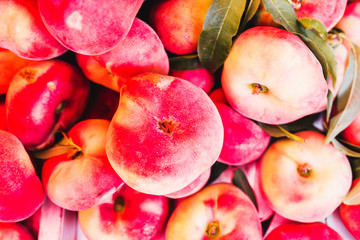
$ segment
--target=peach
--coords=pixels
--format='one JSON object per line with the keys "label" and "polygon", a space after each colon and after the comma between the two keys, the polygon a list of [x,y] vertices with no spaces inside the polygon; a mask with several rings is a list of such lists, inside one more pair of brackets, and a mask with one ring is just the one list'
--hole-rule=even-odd
{"label": "peach", "polygon": [[321,65],[315,56],[303,42],[296,35],[281,29],[265,26],[251,28],[242,33],[235,41],[229,55],[224,64],[222,75],[222,86],[229,104],[237,111],[245,117],[258,121],[270,124],[281,124],[288,123],[317,112],[326,99],[328,89],[326,80],[324,78]]}
{"label": "peach", "polygon": [[357,45],[360,46],[360,33],[359,29],[360,25],[360,2],[356,1],[357,2],[352,2],[347,5],[344,14],[341,19],[336,25],[336,28],[338,28],[345,32],[346,36],[349,37],[352,42]]}
{"label": "peach", "polygon": [[260,178],[261,188],[271,208],[276,212],[284,217],[294,221],[303,222],[311,222],[320,221],[329,216],[341,203],[344,199],[350,188],[352,180],[352,173],[349,161],[346,156],[338,151],[330,144],[325,144],[325,136],[315,131],[303,131],[295,134],[299,137],[305,139],[305,142],[295,141],[288,139],[280,139],[275,142],[269,147],[261,158],[260,167]]}
{"label": "peach", "polygon": [[38,1],[34,0],[0,0],[0,10],[1,14],[0,19],[1,24],[0,29],[0,47],[3,48],[8,49],[17,55],[23,58],[37,60],[43,60],[58,57],[68,50],[60,44],[48,31],[45,27],[41,19],[38,8]]}
{"label": "peach", "polygon": [[26,227],[19,223],[0,223],[0,238],[4,240],[33,240],[36,238],[33,238],[33,237]]}
{"label": "peach", "polygon": [[211,98],[214,103],[218,102],[226,104],[228,104],[225,94],[222,88],[221,87],[214,90],[209,93],[209,97]]}
{"label": "peach", "polygon": [[60,42],[67,48],[75,52],[88,55],[94,55],[103,53],[116,46],[119,42],[123,40],[128,33],[136,15],[138,12],[144,0],[128,0],[96,1],[87,1],[75,0],[69,1],[39,0],[38,3],[41,17],[48,31]]}
{"label": "peach", "polygon": [[112,73],[104,67],[96,60],[94,56],[83,55],[81,54],[76,54],[76,60],[83,73],[87,78],[93,82],[118,92],[120,88],[123,83],[118,76]]}
{"label": "peach", "polygon": [[260,157],[266,149],[272,137],[254,122],[238,113],[229,106],[222,103],[215,103],[216,106],[221,116],[224,127],[224,142],[218,161],[230,165],[242,165],[254,161]]}
{"label": "peach", "polygon": [[[355,239],[360,239],[360,204],[354,205],[348,205],[344,203],[342,203],[339,208],[339,213],[340,217],[346,228]],[[358,178],[353,181],[353,186],[355,186],[360,179],[360,178]]]}
{"label": "peach", "polygon": [[166,228],[166,240],[184,239],[188,240],[207,239],[250,239],[254,240],[258,239],[262,239],[262,229],[255,206],[247,196],[238,188],[231,184],[225,183],[220,183],[207,186],[204,189],[180,202],[171,215]]}
{"label": "peach", "polygon": [[199,69],[189,70],[179,70],[171,69],[169,75],[187,80],[192,83],[204,90],[207,94],[210,93],[215,83],[215,78],[214,74],[207,69],[205,68],[197,68]]}
{"label": "peach", "polygon": [[152,72],[167,75],[169,71],[169,60],[162,43],[155,31],[145,22],[137,18],[135,18],[130,30],[126,37],[118,44],[114,48],[107,52],[96,56],[82,56],[81,54],[77,54],[77,58],[79,65],[83,70],[84,74],[91,80],[97,83],[118,91],[123,83],[129,78],[144,72]]}
{"label": "peach", "polygon": [[0,48],[0,70],[1,68],[0,75],[0,94],[6,94],[12,78],[16,73],[19,70],[24,67],[33,62],[33,61],[26,59],[20,57],[15,54],[9,50]]}
{"label": "peach", "polygon": [[18,71],[11,81],[6,97],[7,125],[8,131],[16,135],[28,150],[32,150],[44,148],[50,146],[54,140],[54,133],[57,131],[67,131],[81,116],[86,106],[89,92],[89,81],[83,76],[78,68],[66,62],[58,60],[48,60],[46,61],[36,62]]}
{"label": "peach", "polygon": [[211,167],[219,156],[223,142],[224,130],[220,116],[214,104],[204,91],[186,80],[164,75],[152,73],[144,73],[130,79],[121,88],[119,106],[111,122],[106,141],[106,151],[110,162],[114,169],[124,181],[128,185],[138,191],[156,195],[165,195],[180,190],[192,182],[202,173]]}
{"label": "peach", "polygon": [[170,0],[166,1],[159,1],[153,5],[150,11],[150,22],[159,36],[164,45],[165,49],[173,53],[181,55],[193,53],[197,51],[198,42],[207,11],[210,7],[212,0]]}
{"label": "peach", "polygon": [[203,188],[209,179],[210,177],[211,169],[208,169],[208,170],[204,172],[192,182],[184,188],[176,192],[165,195],[166,197],[174,199],[184,198],[194,194]]}
{"label": "peach", "polygon": [[321,239],[332,240],[343,240],[343,238],[334,230],[325,224],[321,222],[316,222],[312,223],[288,223],[280,226],[271,231],[269,235],[264,240],[279,240],[298,239],[317,240]]}
{"label": "peach", "polygon": [[79,224],[84,234],[89,240],[94,239],[110,240],[117,239],[136,240],[140,239],[145,240],[161,239],[161,237],[164,233],[166,224],[170,210],[169,200],[163,196],[157,196],[145,194],[132,189],[124,184],[113,194],[110,200],[92,208],[85,210],[79,212],[78,218]]}
{"label": "peach", "polygon": [[[319,21],[323,24],[327,31],[330,31],[340,20],[344,14],[345,8],[346,8],[347,0],[333,0],[329,1],[323,0],[312,1],[308,0],[292,0],[288,2],[290,2],[294,9],[297,19],[306,18],[311,18],[315,19]],[[258,10],[255,17],[255,25],[277,26],[278,25],[274,22],[271,14],[267,12],[265,8],[261,5]]]}
{"label": "peach", "polygon": [[115,187],[117,187],[123,182],[114,171],[109,163],[105,150],[105,140],[110,121],[101,119],[89,119],[77,123],[68,133],[68,137],[72,140],[74,148],[70,147],[67,153],[52,157],[45,162],[42,171],[42,181],[48,197],[57,205],[65,209],[76,211],[87,209],[92,207],[99,202],[103,194]]}
{"label": "peach", "polygon": [[0,131],[0,165],[2,166],[0,172],[0,195],[2,196],[0,199],[0,222],[17,222],[26,219],[36,212],[42,204],[44,200],[44,191],[40,180],[36,174],[34,167],[28,154],[19,139],[11,133],[1,130]]}

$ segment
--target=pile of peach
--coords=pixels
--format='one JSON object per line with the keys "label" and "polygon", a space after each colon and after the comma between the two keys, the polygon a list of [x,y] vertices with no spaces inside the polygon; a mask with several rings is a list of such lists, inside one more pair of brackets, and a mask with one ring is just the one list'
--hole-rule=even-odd
{"label": "pile of peach", "polygon": [[[157,240],[274,239],[360,239],[360,182],[358,185],[360,149],[360,41],[360,2],[341,0],[306,0],[289,2],[285,0],[241,1],[211,0],[76,0],[66,1],[44,0],[0,0],[0,239],[65,239],[63,230],[45,234],[57,224],[64,226],[62,211],[75,213],[78,227],[87,239]],[[212,59],[218,63],[216,52],[227,41],[233,44],[217,68],[203,63],[205,47],[214,48]],[[324,41],[319,45],[288,29],[300,22],[302,31],[310,31]],[[347,234],[338,232],[323,222],[336,212]],[[218,25],[218,38],[203,37],[212,32],[204,27]],[[296,19],[293,23],[280,20],[291,19],[282,9],[290,6]],[[223,34],[231,24],[236,25],[234,35]],[[240,8],[249,15],[236,19],[234,15]],[[334,58],[320,54],[328,47]],[[250,20],[237,30],[246,17]]]}

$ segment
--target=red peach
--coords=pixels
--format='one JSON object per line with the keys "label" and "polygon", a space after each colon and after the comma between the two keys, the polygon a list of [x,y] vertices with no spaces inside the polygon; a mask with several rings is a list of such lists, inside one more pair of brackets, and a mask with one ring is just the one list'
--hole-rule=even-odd
{"label": "red peach", "polygon": [[150,11],[150,21],[155,30],[163,43],[166,50],[176,54],[189,54],[197,51],[198,42],[207,11],[210,7],[212,0],[169,0],[167,1],[160,1],[154,4]]}
{"label": "red peach", "polygon": [[280,226],[276,228],[272,231],[269,234],[264,240],[281,240],[296,239],[317,240],[321,239],[332,240],[343,240],[343,238],[334,230],[325,224],[321,222],[315,222],[313,223],[306,223],[308,224],[300,223],[288,223]]}
{"label": "red peach", "polygon": [[214,103],[218,102],[226,104],[228,104],[225,94],[222,88],[218,88],[209,93],[209,97],[211,98]]}
{"label": "red peach", "polygon": [[123,83],[121,79],[116,75],[110,72],[97,61],[94,56],[89,56],[80,54],[76,54],[76,59],[77,63],[86,77],[93,82],[101,85],[115,91],[119,92],[120,87]]}
{"label": "red peach", "polygon": [[24,145],[26,149],[31,150],[44,148],[52,144],[54,140],[54,133],[57,131],[66,131],[80,118],[86,106],[89,92],[89,82],[76,67],[66,62],[58,60],[49,60],[34,63],[18,71],[11,82],[6,97],[6,103],[7,125],[8,131],[16,135]]}
{"label": "red peach", "polygon": [[214,74],[207,69],[205,68],[197,68],[199,69],[189,70],[179,70],[171,69],[169,75],[179,78],[185,79],[186,80],[194,84],[202,89],[207,93],[210,93],[215,83],[215,78]]}
{"label": "red peach", "polygon": [[88,55],[92,55],[101,54],[115,47],[119,42],[123,40],[128,33],[136,15],[141,7],[144,0],[125,0],[91,1],[74,0],[70,1],[39,0],[39,9],[41,17],[48,31],[60,42],[69,49],[75,52]]}
{"label": "red peach", "polygon": [[[340,217],[346,228],[355,239],[360,239],[360,221],[359,223],[360,217],[360,204],[354,205],[348,205],[344,203],[342,203],[339,208],[339,213]],[[358,178],[353,181],[353,186],[355,186],[360,179],[360,178]]]}
{"label": "red peach", "polygon": [[0,22],[2,23],[0,27],[0,47],[8,49],[20,57],[35,60],[42,60],[54,58],[61,55],[66,52],[67,49],[60,44],[48,31],[45,27],[41,19],[38,8],[38,0],[0,0]]}
{"label": "red peach", "polygon": [[214,104],[205,92],[198,87],[183,79],[152,73],[144,73],[128,80],[121,89],[119,106],[111,122],[108,133],[106,149],[110,163],[126,184],[138,191],[150,194],[161,195],[168,194],[180,190],[196,179],[200,174],[209,169],[219,156],[223,142],[224,132],[220,116]]}
{"label": "red peach", "polygon": [[169,201],[165,196],[157,196],[141,193],[132,189],[124,184],[113,194],[111,200],[89,209],[85,210],[79,212],[79,225],[86,236],[89,240],[93,239],[110,240],[117,239],[136,240],[140,239],[145,240],[161,239],[161,237],[164,233],[166,224],[170,210]]}
{"label": "red peach", "polygon": [[94,56],[84,56],[77,53],[77,60],[85,75],[91,80],[97,83],[106,86],[118,92],[122,85],[128,78],[146,72],[152,72],[167,75],[169,71],[169,60],[163,45],[155,31],[147,24],[143,21],[137,18],[136,17],[129,32],[125,38],[111,50],[102,54]]}
{"label": "red peach", "polygon": [[262,239],[262,231],[260,221],[255,206],[247,196],[238,188],[231,184],[225,183],[220,183],[207,186],[204,189],[180,202],[171,215],[166,228],[166,240],[179,240],[216,239],[220,240],[231,239]]}
{"label": "red peach", "polygon": [[99,202],[103,194],[112,188],[120,185],[122,181],[114,171],[109,163],[108,159],[105,152],[105,141],[106,135],[110,122],[106,120],[98,119],[90,119],[79,122],[68,132],[68,136],[79,149],[70,149],[67,153],[57,156],[51,158],[45,162],[42,171],[42,179],[44,187],[48,196],[54,203],[63,208],[74,211],[83,210],[92,207]]}
{"label": "red peach", "polygon": [[0,222],[15,222],[23,220],[29,217],[39,209],[44,200],[44,193],[42,185],[36,173],[30,158],[19,139],[11,133],[1,130],[0,131],[0,163],[1,167],[0,172]]}
{"label": "red peach", "polygon": [[221,116],[224,127],[224,142],[218,161],[230,165],[242,165],[254,161],[260,157],[266,149],[272,137],[254,122],[238,113],[229,106],[222,103],[215,103],[216,106]]}
{"label": "red peach", "polygon": [[[344,14],[345,8],[346,8],[347,0],[333,0],[329,1],[323,0],[312,1],[308,0],[291,0],[290,2],[294,9],[297,19],[306,18],[311,18],[315,19],[319,21],[323,24],[327,31],[330,31],[340,20]],[[271,15],[264,7],[262,3],[256,13],[254,20],[256,26],[269,26],[280,27],[274,21]]]}
{"label": "red peach", "polygon": [[31,234],[26,227],[19,223],[0,223],[0,239],[5,240],[34,240],[33,236]]}

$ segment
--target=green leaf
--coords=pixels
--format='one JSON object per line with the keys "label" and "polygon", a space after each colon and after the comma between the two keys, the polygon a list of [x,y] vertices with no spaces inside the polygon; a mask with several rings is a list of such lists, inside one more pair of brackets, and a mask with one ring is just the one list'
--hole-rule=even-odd
{"label": "green leaf", "polygon": [[356,159],[350,159],[350,163],[352,171],[353,177],[353,179],[356,179],[360,177],[360,159],[358,158],[354,158]]}
{"label": "green leaf", "polygon": [[297,20],[297,18],[294,10],[292,6],[289,2],[288,0],[263,0],[263,4],[267,12],[268,11],[272,16],[274,21],[278,24],[282,25],[287,31],[295,33],[302,33],[302,30],[300,24]]}
{"label": "green leaf", "polygon": [[355,157],[359,158],[360,156],[360,152],[357,152],[347,147],[341,143],[336,139],[334,137],[331,142],[336,149],[340,152],[346,155],[351,157]]}
{"label": "green leaf", "polygon": [[358,181],[350,190],[346,196],[343,202],[347,205],[359,205],[360,203],[360,181]]}
{"label": "green leaf", "polygon": [[359,72],[360,68],[359,64],[360,56],[360,48],[357,46],[352,44],[352,48],[350,53],[348,66],[345,72],[345,75],[336,100],[336,115],[332,117],[329,122],[329,126],[328,131],[326,137],[326,142],[329,143],[354,120],[360,109],[360,74]]}
{"label": "green leaf", "polygon": [[199,59],[197,55],[185,55],[181,56],[173,57],[169,58],[170,66],[171,69],[176,70],[194,70],[198,69],[202,67]]}
{"label": "green leaf", "polygon": [[324,63],[320,62],[324,69],[324,65],[326,65],[325,70],[327,71],[324,75],[326,80],[328,77],[328,73],[330,74],[334,85],[336,84],[337,72],[337,62],[334,50],[331,46],[328,40],[328,35],[326,29],[323,24],[319,21],[314,19],[307,18],[303,18],[298,20],[305,30],[306,36],[315,44],[316,48],[314,50],[312,45],[308,46],[313,52],[317,51],[321,52],[325,59]]}
{"label": "green leaf", "polygon": [[198,49],[198,53],[201,64],[206,68],[213,72],[214,72],[224,63],[230,51],[232,44],[232,38],[237,33],[242,15],[245,8],[246,0],[214,0],[211,5],[209,10],[206,15],[202,31],[199,38]]}
{"label": "green leaf", "polygon": [[326,29],[323,24],[319,21],[315,19],[311,18],[300,18],[302,19],[298,19],[298,20],[303,28],[307,31],[312,30],[316,32],[318,36],[322,38],[324,40],[322,41],[327,41],[328,37],[328,34]]}
{"label": "green leaf", "polygon": [[345,146],[356,152],[359,152],[360,154],[360,146],[355,145],[340,138],[337,138],[337,140]]}
{"label": "green leaf", "polygon": [[303,142],[306,140],[304,139],[299,137],[294,134],[291,133],[279,125],[272,125],[258,122],[258,125],[271,136],[274,137],[278,138],[282,137],[286,137],[292,140],[297,141]]}
{"label": "green leaf", "polygon": [[252,18],[256,13],[260,5],[261,1],[262,0],[248,0],[245,12],[241,21],[240,28],[240,32],[242,32],[246,25]]}
{"label": "green leaf", "polygon": [[241,189],[251,200],[254,204],[257,209],[258,209],[256,198],[254,193],[245,175],[242,170],[238,169],[237,168],[234,172],[234,175],[232,181],[233,185],[234,185]]}

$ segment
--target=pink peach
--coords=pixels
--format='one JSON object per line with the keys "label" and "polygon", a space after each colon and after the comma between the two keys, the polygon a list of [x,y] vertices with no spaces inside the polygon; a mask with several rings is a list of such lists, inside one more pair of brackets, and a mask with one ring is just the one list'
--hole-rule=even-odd
{"label": "pink peach", "polygon": [[128,80],[121,89],[119,106],[111,122],[107,138],[106,151],[112,166],[126,184],[138,191],[150,194],[161,195],[168,194],[180,190],[196,179],[200,174],[209,169],[219,156],[223,142],[224,131],[220,116],[215,106],[206,93],[198,87],[183,79],[152,73],[144,73]]}

